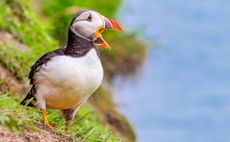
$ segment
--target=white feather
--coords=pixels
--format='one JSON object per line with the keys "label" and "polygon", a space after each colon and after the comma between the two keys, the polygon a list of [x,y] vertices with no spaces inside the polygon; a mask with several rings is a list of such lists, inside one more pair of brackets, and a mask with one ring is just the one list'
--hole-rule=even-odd
{"label": "white feather", "polygon": [[92,93],[98,88],[101,83],[103,76],[103,71],[102,66],[100,60],[97,55],[96,49],[92,49],[84,56],[79,58],[75,58],[70,56],[57,56],[53,58],[46,64],[42,68],[39,72],[35,75],[37,88],[36,97],[39,108],[44,108],[46,104],[49,108],[67,109],[76,107],[80,105],[85,102]]}

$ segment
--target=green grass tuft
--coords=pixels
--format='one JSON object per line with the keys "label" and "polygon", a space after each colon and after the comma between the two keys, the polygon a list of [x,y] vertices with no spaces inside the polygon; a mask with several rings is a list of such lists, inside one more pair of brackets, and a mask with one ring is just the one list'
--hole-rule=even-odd
{"label": "green grass tuft", "polygon": [[[49,110],[47,115],[49,122],[57,127],[56,132],[58,134],[69,137],[75,141],[80,139],[89,142],[117,142],[122,140],[114,135],[106,128],[99,122],[98,114],[87,106],[82,107],[74,119],[74,123],[70,127],[70,129],[66,134],[65,129],[65,119],[61,117],[61,112],[57,110]],[[41,115],[38,109],[29,107],[21,106],[18,98],[9,96],[11,94],[6,92],[5,93],[1,92],[0,95],[0,125],[6,126],[10,131],[20,133],[23,127],[33,132],[39,132],[39,128],[35,125],[40,125],[42,121]]]}

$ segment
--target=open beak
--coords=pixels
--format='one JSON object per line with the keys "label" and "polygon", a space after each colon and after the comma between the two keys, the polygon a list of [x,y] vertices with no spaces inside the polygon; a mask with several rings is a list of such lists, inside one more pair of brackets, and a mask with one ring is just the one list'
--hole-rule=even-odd
{"label": "open beak", "polygon": [[118,31],[121,32],[122,32],[122,29],[116,21],[108,18],[103,17],[104,22],[104,26],[99,28],[95,34],[95,38],[96,37],[94,41],[95,44],[103,48],[109,48],[107,49],[111,50],[111,48],[105,40],[103,39],[102,34],[102,33],[105,29]]}

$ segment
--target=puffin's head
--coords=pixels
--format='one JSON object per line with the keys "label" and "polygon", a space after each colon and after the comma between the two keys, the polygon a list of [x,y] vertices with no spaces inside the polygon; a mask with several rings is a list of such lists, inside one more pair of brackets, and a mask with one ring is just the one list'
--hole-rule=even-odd
{"label": "puffin's head", "polygon": [[119,26],[117,22],[111,19],[107,18],[95,11],[89,10],[79,10],[76,15],[73,19],[70,26],[70,30],[75,34],[78,36],[87,40],[94,43],[94,44],[103,48],[106,48],[111,49],[110,47],[102,37],[102,34],[105,29],[109,29],[118,31],[122,31],[121,27]]}

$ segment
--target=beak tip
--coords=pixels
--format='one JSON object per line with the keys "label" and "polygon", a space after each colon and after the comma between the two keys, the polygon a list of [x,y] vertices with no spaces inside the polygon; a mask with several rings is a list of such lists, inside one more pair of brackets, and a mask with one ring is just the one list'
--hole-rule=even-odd
{"label": "beak tip", "polygon": [[108,18],[106,18],[105,22],[107,23],[105,24],[107,29],[111,29],[116,31],[121,32],[123,31],[121,27],[115,20]]}
{"label": "beak tip", "polygon": [[118,25],[116,25],[119,32],[123,32],[123,30],[120,25],[116,24]]}

